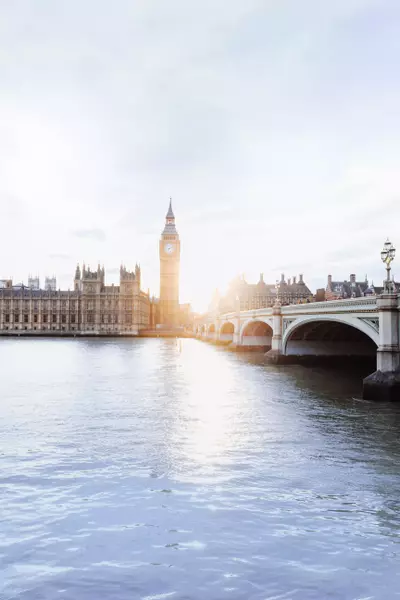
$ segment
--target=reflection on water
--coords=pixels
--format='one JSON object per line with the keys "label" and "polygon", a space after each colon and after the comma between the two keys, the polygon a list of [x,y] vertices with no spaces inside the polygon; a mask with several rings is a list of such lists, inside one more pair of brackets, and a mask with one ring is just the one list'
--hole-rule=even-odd
{"label": "reflection on water", "polygon": [[260,355],[236,355],[191,339],[178,345],[172,340],[1,340],[2,388],[0,410],[0,559],[2,567],[0,598],[30,600],[175,599],[350,599],[399,597],[400,471],[400,412],[396,406],[380,406],[360,401],[361,374],[321,368],[263,366]]}

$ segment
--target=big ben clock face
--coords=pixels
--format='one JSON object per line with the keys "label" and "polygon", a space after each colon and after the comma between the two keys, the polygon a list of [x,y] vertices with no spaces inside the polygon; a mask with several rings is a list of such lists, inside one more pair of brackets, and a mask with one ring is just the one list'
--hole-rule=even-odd
{"label": "big ben clock face", "polygon": [[169,243],[166,243],[164,247],[165,252],[170,255],[174,252],[174,248],[173,244]]}

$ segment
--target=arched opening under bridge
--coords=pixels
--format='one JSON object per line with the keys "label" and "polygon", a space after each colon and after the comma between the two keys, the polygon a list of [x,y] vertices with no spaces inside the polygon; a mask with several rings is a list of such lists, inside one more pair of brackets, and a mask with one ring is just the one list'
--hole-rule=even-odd
{"label": "arched opening under bridge", "polygon": [[284,349],[284,353],[288,356],[317,357],[360,358],[372,360],[376,360],[377,345],[371,337],[353,325],[333,320],[317,320],[304,323],[293,329],[288,336]]}
{"label": "arched opening under bridge", "polygon": [[234,341],[233,340],[234,332],[234,327],[233,323],[229,322],[225,322],[221,327],[220,331],[220,335],[219,337],[221,341],[230,342]]}
{"label": "arched opening under bridge", "polygon": [[247,347],[268,349],[271,348],[273,332],[269,324],[262,321],[253,320],[245,325],[242,334],[242,346]]}
{"label": "arched opening under bridge", "polygon": [[209,326],[208,333],[210,334],[214,334],[215,332],[215,326],[216,325],[212,324]]}

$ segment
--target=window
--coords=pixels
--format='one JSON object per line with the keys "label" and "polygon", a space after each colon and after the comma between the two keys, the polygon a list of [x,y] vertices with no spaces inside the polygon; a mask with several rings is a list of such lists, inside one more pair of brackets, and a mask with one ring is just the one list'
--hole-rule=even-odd
{"label": "window", "polygon": [[24,323],[28,323],[28,314],[25,314],[24,317]]}
{"label": "window", "polygon": [[54,314],[52,316],[52,322],[55,323],[57,322],[57,316],[58,315]]}
{"label": "window", "polygon": [[34,323],[37,323],[38,321],[38,317],[36,313],[34,316]]}
{"label": "window", "polygon": [[43,323],[47,323],[48,321],[48,316],[47,314],[43,314]]}
{"label": "window", "polygon": [[74,320],[76,319],[75,314],[72,314],[70,318],[72,324],[73,322],[73,325],[76,321]]}
{"label": "window", "polygon": [[65,325],[66,321],[66,315],[62,315],[62,323],[64,323]]}
{"label": "window", "polygon": [[19,314],[15,314],[14,317],[14,322],[17,323],[19,322]]}

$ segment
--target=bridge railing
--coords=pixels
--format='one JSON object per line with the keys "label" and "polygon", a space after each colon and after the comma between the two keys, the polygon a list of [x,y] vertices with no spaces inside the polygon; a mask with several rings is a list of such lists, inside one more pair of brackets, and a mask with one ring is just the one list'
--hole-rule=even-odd
{"label": "bridge railing", "polygon": [[[373,310],[377,308],[377,297],[363,297],[340,300],[336,300],[320,302],[315,302],[299,304],[285,305],[281,307],[282,315],[289,314],[319,313],[330,312],[333,310],[336,312],[358,312],[358,310]],[[240,311],[240,317],[243,318],[271,317],[273,313],[272,307],[267,308],[253,309],[244,311]],[[230,321],[238,316],[238,312],[231,312],[220,315],[217,317],[221,322],[226,321]],[[400,307],[400,295],[399,297],[399,309]]]}
{"label": "bridge railing", "polygon": [[282,315],[289,314],[320,313],[333,312],[356,312],[364,310],[376,310],[377,306],[376,297],[361,297],[342,300],[336,300],[320,302],[316,302],[305,304],[301,304],[282,306]]}
{"label": "bridge railing", "polygon": [[[341,300],[335,300],[320,302],[315,302],[300,304],[285,305],[281,307],[282,316],[295,314],[296,315],[315,313],[346,312],[373,311],[377,310],[377,296],[369,297],[352,298]],[[273,311],[272,307],[267,308],[253,309],[244,311],[240,311],[240,319],[263,317],[272,317]],[[211,324],[218,320],[221,323],[233,320],[238,317],[238,313],[234,311],[228,313],[217,315],[205,315],[201,322],[204,324]],[[398,298],[400,310],[400,294]]]}

